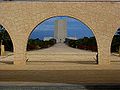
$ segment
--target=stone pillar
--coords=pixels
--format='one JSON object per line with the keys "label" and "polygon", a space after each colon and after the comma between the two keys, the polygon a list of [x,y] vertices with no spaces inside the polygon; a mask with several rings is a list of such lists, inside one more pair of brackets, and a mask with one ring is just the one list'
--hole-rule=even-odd
{"label": "stone pillar", "polygon": [[17,38],[15,42],[16,42],[14,46],[14,64],[17,65],[25,65],[26,63],[26,53],[25,48],[26,50],[25,44],[25,40],[23,35],[17,35],[16,38]]}
{"label": "stone pillar", "polygon": [[17,65],[25,65],[26,63],[26,53],[15,53],[14,56],[14,64]]}
{"label": "stone pillar", "polygon": [[[101,65],[109,65],[110,63],[110,58],[107,54],[105,58],[103,54],[99,54],[98,52],[98,64]],[[108,57],[107,58],[107,56],[108,56]]]}
{"label": "stone pillar", "polygon": [[108,44],[102,44],[102,47],[98,48],[98,64],[101,65],[109,65],[110,63],[110,50],[108,46],[106,45]]}
{"label": "stone pillar", "polygon": [[[100,66],[104,67],[108,65],[110,65],[110,60],[111,54],[110,50],[111,44],[110,40],[111,42],[111,36],[110,32],[112,29],[111,28],[111,24],[108,24],[109,18],[106,17],[108,16],[104,17],[106,19],[103,19],[103,16],[101,12],[99,15],[96,15],[95,20],[92,21],[92,22],[94,26],[93,26],[95,30],[95,35],[97,43],[98,51],[98,65],[102,65]],[[96,23],[97,22],[99,23]]]}
{"label": "stone pillar", "polygon": [[5,49],[4,45],[1,44],[1,56],[5,56]]}
{"label": "stone pillar", "polygon": [[118,50],[119,56],[120,58],[120,45],[119,47],[119,52]]}

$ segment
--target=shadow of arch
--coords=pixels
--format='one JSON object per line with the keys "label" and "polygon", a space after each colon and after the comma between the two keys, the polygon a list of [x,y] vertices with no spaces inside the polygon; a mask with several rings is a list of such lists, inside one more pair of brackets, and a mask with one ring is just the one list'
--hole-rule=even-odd
{"label": "shadow of arch", "polygon": [[[46,21],[52,18],[60,17],[60,16],[52,16],[52,17],[46,18],[35,27],[33,29],[30,33],[28,37],[28,39],[29,39],[30,36],[37,26],[38,27],[41,24]],[[95,37],[94,30],[92,30],[90,27],[87,26],[86,24],[80,20],[76,18],[71,16],[62,16],[62,17],[69,17],[69,18],[72,18],[82,23],[82,24],[84,24],[86,27],[89,28]],[[27,40],[27,43],[28,43],[28,40]],[[27,44],[26,44],[26,47],[27,47]],[[97,48],[97,51],[98,51],[98,48]],[[98,63],[98,60],[97,60],[97,63]],[[26,48],[27,51],[27,48]],[[98,56],[97,56],[98,59]],[[96,38],[95,39],[96,40]],[[96,42],[97,43],[97,41]],[[98,46],[97,46],[98,47]]]}
{"label": "shadow of arch", "polygon": [[4,26],[0,24],[0,47],[1,45],[0,52],[1,57],[0,55],[1,61],[0,62],[4,64],[13,64],[13,57],[14,53],[12,52],[14,52],[13,43],[10,36],[8,32]]}

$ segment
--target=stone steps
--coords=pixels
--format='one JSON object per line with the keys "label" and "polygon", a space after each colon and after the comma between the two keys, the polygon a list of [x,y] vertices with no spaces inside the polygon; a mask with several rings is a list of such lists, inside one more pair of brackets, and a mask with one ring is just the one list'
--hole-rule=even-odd
{"label": "stone steps", "polygon": [[83,54],[28,54],[27,57],[28,60],[31,61],[85,61],[92,60],[92,61],[96,59],[96,55],[94,54],[85,54],[87,55]]}

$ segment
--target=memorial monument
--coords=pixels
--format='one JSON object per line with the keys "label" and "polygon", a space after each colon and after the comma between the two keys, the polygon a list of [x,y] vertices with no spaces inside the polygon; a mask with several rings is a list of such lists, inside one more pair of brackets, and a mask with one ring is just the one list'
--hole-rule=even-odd
{"label": "memorial monument", "polygon": [[5,56],[5,48],[3,44],[2,46],[2,40],[1,43],[1,56]]}
{"label": "memorial monument", "polygon": [[66,37],[67,37],[67,25],[66,20],[57,20],[55,21],[55,25],[54,38],[56,39],[57,43],[63,43],[64,42]]}

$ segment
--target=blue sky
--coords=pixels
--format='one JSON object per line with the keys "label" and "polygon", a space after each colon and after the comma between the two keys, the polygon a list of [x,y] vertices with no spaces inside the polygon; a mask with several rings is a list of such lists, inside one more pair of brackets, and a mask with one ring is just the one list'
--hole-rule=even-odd
{"label": "blue sky", "polygon": [[70,37],[77,37],[77,39],[85,37],[90,37],[94,36],[91,30],[84,24],[78,20],[76,20],[76,19],[65,16],[57,16],[59,17],[55,17],[48,19],[41,23],[34,29],[29,38],[37,39],[35,38],[43,39],[45,37],[53,37],[54,36],[55,24],[54,25],[55,21],[56,20],[66,19],[67,23],[67,36]]}

